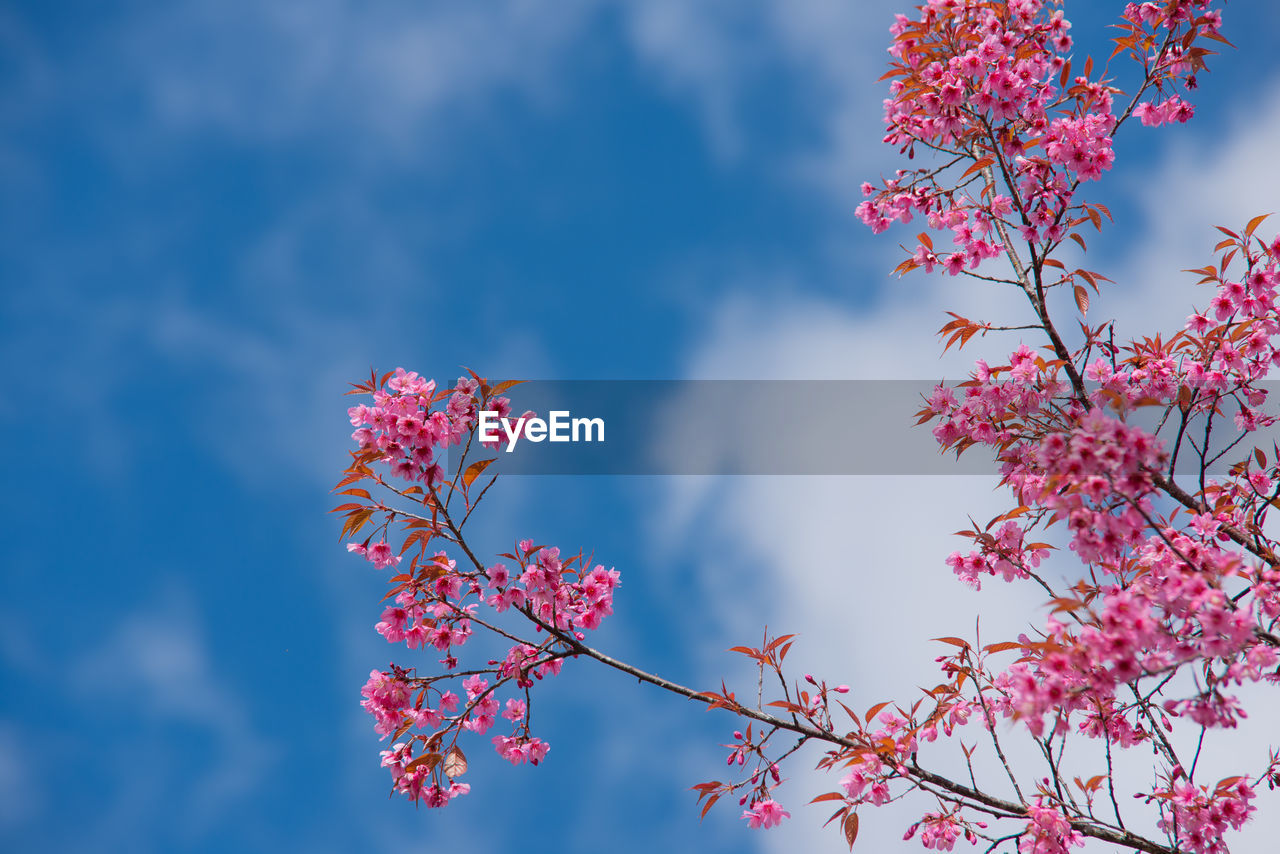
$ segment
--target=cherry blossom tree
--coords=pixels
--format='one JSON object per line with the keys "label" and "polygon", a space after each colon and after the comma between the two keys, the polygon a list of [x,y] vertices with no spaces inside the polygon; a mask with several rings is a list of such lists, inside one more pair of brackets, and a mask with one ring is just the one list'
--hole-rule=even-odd
{"label": "cherry blossom tree", "polygon": [[[1261,382],[1280,360],[1280,239],[1261,235],[1262,216],[1222,235],[1213,261],[1194,273],[1209,290],[1183,329],[1125,341],[1113,321],[1088,318],[1091,298],[1113,284],[1103,274],[1076,266],[1090,234],[1111,224],[1110,212],[1086,192],[1114,165],[1113,140],[1122,128],[1185,122],[1193,117],[1192,96],[1222,22],[1207,0],[1169,0],[1125,5],[1107,62],[1075,61],[1070,25],[1058,3],[1035,0],[934,0],[893,24],[885,139],[915,164],[876,185],[867,183],[857,214],[875,233],[918,218],[925,223],[897,271],[935,270],[1005,290],[1030,312],[1031,322],[1014,328],[954,315],[941,331],[943,350],[1000,334],[1019,336],[1004,365],[978,360],[967,381],[937,387],[918,414],[944,449],[992,456],[1011,504],[1008,511],[963,533],[970,545],[946,561],[962,583],[1035,584],[1049,604],[1017,639],[941,637],[938,683],[915,697],[873,702],[812,675],[788,676],[784,665],[795,636],[766,636],[760,647],[736,647],[760,672],[755,696],[686,687],[613,658],[588,641],[612,610],[619,571],[526,539],[493,556],[467,539],[470,515],[496,481],[477,429],[479,412],[492,411],[519,428],[506,395],[516,384],[466,376],[447,389],[402,368],[354,387],[366,401],[349,409],[357,449],[338,487],[346,546],[392,576],[377,632],[427,663],[373,671],[362,691],[395,792],[435,808],[468,791],[466,750],[487,744],[512,763],[538,765],[549,749],[529,723],[537,683],[590,660],[737,717],[727,760],[733,778],[695,785],[703,814],[722,798],[737,801],[751,827],[771,828],[790,816],[781,801],[782,767],[805,753],[832,776],[832,820],[853,846],[864,810],[903,799],[918,805],[918,818],[903,831],[929,849],[950,850],[962,840],[981,850],[1052,854],[1093,841],[1142,852],[1222,852],[1280,778],[1278,753],[1262,743],[1225,779],[1206,779],[1199,759],[1216,734],[1243,719],[1242,685],[1280,681],[1280,566],[1267,515],[1280,504],[1280,453],[1250,440],[1274,423]],[[469,639],[480,631],[502,640],[503,658],[467,657]],[[1121,757],[1138,757],[1149,773],[1136,782],[1118,773]],[[445,448],[463,461],[452,475],[440,463]],[[945,760],[944,744],[958,748],[959,764]],[[1046,573],[1047,562],[1076,568]]]}

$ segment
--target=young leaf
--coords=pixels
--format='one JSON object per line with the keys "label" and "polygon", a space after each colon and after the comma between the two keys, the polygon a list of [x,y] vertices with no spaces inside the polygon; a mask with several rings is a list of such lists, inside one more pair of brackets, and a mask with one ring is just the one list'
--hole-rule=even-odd
{"label": "young leaf", "polygon": [[451,779],[461,776],[468,770],[468,763],[464,753],[460,748],[454,746],[444,756],[442,768],[444,774]]}
{"label": "young leaf", "polygon": [[477,461],[468,466],[463,475],[463,481],[464,487],[470,487],[471,485],[490,464],[494,462],[496,458],[490,458]]}
{"label": "young leaf", "polygon": [[421,755],[405,766],[405,771],[410,771],[425,765],[428,771],[432,769],[442,758],[440,754],[432,752]]}
{"label": "young leaf", "polygon": [[857,837],[859,829],[859,818],[857,812],[851,812],[845,819],[843,825],[844,834],[851,851]]}

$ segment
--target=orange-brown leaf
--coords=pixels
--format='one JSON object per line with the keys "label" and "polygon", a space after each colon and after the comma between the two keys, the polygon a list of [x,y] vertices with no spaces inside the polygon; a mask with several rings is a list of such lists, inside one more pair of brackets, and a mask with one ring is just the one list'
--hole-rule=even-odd
{"label": "orange-brown leaf", "polygon": [[843,824],[844,835],[851,850],[858,836],[859,826],[859,818],[857,812],[851,812],[846,817]]}
{"label": "orange-brown leaf", "polygon": [[1010,641],[995,643],[983,647],[983,651],[989,653],[993,653],[1011,650],[1020,648],[1020,644]]}
{"label": "orange-brown leaf", "polygon": [[415,759],[405,766],[405,771],[410,771],[425,765],[427,770],[431,770],[442,758],[441,754],[432,752],[424,754]]}
{"label": "orange-brown leaf", "polygon": [[489,465],[493,463],[496,458],[488,458],[490,459],[479,460],[468,466],[463,475],[463,483],[464,487],[470,487],[471,485]]}
{"label": "orange-brown leaf", "polygon": [[1257,227],[1271,215],[1269,214],[1262,214],[1252,218],[1248,223],[1245,230],[1245,235],[1246,239],[1252,236]]}
{"label": "orange-brown leaf", "polygon": [[994,162],[993,158],[988,156],[975,161],[963,174],[961,178],[965,178],[974,173],[991,166]]}
{"label": "orange-brown leaf", "polygon": [[519,384],[526,382],[525,380],[507,380],[499,383],[491,389],[490,393],[493,395],[497,395]]}

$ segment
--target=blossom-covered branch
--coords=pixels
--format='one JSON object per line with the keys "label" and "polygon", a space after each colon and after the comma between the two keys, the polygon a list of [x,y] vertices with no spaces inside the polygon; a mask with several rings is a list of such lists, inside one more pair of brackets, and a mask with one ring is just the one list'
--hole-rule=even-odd
{"label": "blossom-covered branch", "polygon": [[[865,188],[857,214],[876,233],[920,216],[925,222],[897,272],[941,269],[1003,288],[1031,315],[1026,323],[996,324],[955,315],[941,330],[944,350],[990,334],[1023,334],[994,365],[979,358],[967,381],[937,387],[917,414],[944,450],[989,454],[998,462],[1011,507],[962,533],[971,545],[946,559],[958,580],[977,589],[993,580],[1036,585],[1048,598],[1048,614],[1031,614],[1027,633],[993,642],[942,636],[941,681],[918,696],[854,710],[848,687],[784,670],[794,635],[765,636],[759,647],[735,647],[759,672],[752,703],[724,684],[710,691],[687,687],[600,652],[586,638],[612,613],[619,572],[526,539],[492,559],[468,541],[466,523],[496,480],[478,486],[490,461],[470,461],[480,410],[510,416],[509,382],[492,385],[473,373],[446,390],[402,368],[354,388],[369,399],[349,410],[357,448],[339,486],[348,548],[393,574],[377,631],[391,643],[442,655],[426,672],[397,666],[372,673],[363,693],[397,792],[436,807],[467,791],[465,745],[507,720],[490,744],[513,764],[541,762],[549,748],[530,725],[536,683],[559,673],[566,661],[589,660],[740,719],[727,748],[731,779],[695,785],[704,813],[723,797],[736,798],[751,827],[770,828],[791,815],[774,795],[785,782],[783,765],[805,749],[821,750],[817,767],[840,774],[838,787],[820,796],[852,846],[864,809],[908,799],[922,802],[920,817],[904,831],[930,849],[951,850],[958,841],[1026,854],[1060,854],[1090,838],[1151,854],[1219,854],[1257,808],[1258,788],[1280,782],[1280,759],[1265,745],[1231,777],[1205,780],[1200,757],[1214,733],[1244,719],[1242,685],[1280,682],[1280,563],[1267,519],[1280,502],[1280,454],[1251,446],[1250,438],[1276,423],[1261,383],[1280,360],[1280,238],[1262,234],[1263,216],[1223,232],[1213,262],[1194,272],[1213,292],[1180,330],[1125,340],[1114,321],[1088,318],[1111,279],[1066,261],[1112,214],[1085,192],[1115,164],[1114,137],[1131,116],[1148,129],[1193,118],[1192,94],[1220,35],[1221,15],[1205,0],[1127,4],[1108,62],[1078,61],[1062,4],[1037,0],[933,0],[893,24],[885,141],[921,163]],[[1116,760],[1137,747],[1152,770],[1140,788],[1119,778]],[[462,662],[477,631],[502,643],[503,657]],[[461,459],[450,479],[438,459],[452,447]],[[943,742],[957,743],[962,765],[940,749]]]}

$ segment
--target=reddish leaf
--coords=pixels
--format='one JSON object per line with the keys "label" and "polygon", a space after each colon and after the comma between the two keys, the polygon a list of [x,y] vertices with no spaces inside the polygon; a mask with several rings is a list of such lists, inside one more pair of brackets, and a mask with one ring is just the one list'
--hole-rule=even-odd
{"label": "reddish leaf", "polygon": [[470,487],[471,485],[490,464],[494,462],[496,458],[490,458],[473,462],[465,471],[462,479],[464,487]]}
{"label": "reddish leaf", "polygon": [[405,771],[410,771],[425,765],[427,770],[431,770],[442,758],[440,754],[432,752],[424,754],[415,759],[405,766]]}
{"label": "reddish leaf", "polygon": [[429,532],[424,530],[416,530],[407,537],[404,542],[400,551],[401,556],[416,543],[420,541],[425,541],[429,540],[430,536]]}
{"label": "reddish leaf", "polygon": [[370,493],[366,490],[361,488],[353,488],[349,489],[343,490],[337,494],[348,495],[359,497],[366,499],[371,499]]}
{"label": "reddish leaf", "polygon": [[507,380],[499,383],[491,389],[491,394],[496,395],[501,393],[519,384],[526,382],[525,380]]}
{"label": "reddish leaf", "polygon": [[982,170],[993,164],[994,160],[990,157],[984,157],[974,162],[962,175],[961,178],[965,178],[974,173]]}
{"label": "reddish leaf", "polygon": [[1022,646],[1015,642],[1007,641],[1003,642],[990,644],[984,647],[982,651],[989,653],[993,653],[1011,650],[1018,649]]}
{"label": "reddish leaf", "polygon": [[859,826],[859,818],[857,812],[851,812],[845,819],[843,825],[844,834],[851,850],[858,836]]}

